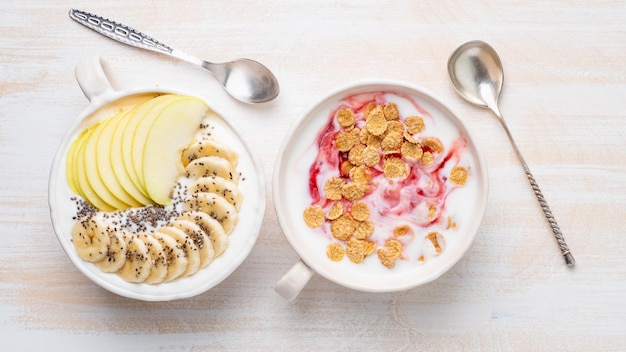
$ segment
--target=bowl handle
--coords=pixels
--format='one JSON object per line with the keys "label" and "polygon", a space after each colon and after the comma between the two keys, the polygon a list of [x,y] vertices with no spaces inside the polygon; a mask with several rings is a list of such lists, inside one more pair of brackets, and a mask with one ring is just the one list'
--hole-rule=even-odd
{"label": "bowl handle", "polygon": [[290,301],[296,298],[315,272],[300,260],[278,281],[275,287],[275,291],[281,296],[287,300]]}
{"label": "bowl handle", "polygon": [[107,95],[116,91],[113,86],[115,81],[114,81],[107,63],[100,56],[95,56],[75,67],[75,76],[80,87],[87,99],[91,102],[101,99]]}

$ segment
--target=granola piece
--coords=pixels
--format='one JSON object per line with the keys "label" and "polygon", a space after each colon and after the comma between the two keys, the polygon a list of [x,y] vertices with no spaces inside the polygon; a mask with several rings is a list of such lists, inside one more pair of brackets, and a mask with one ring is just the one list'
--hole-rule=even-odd
{"label": "granola piece", "polygon": [[412,161],[420,161],[423,155],[423,151],[421,147],[421,145],[413,143],[407,141],[402,144],[401,149],[401,155],[405,158]]}
{"label": "granola piece", "polygon": [[337,120],[342,127],[349,127],[354,125],[355,120],[355,116],[353,111],[347,108],[343,108],[338,111],[337,116]]}
{"label": "granola piece", "polygon": [[458,166],[456,166],[451,170],[449,180],[453,183],[458,186],[462,186],[466,183],[468,175],[468,173],[466,169],[462,167]]}
{"label": "granola piece", "polygon": [[432,137],[426,137],[428,138],[424,138],[421,140],[421,144],[428,149],[435,153],[442,153],[444,150],[443,144],[439,141],[439,139]]}
{"label": "granola piece", "polygon": [[351,214],[353,218],[359,221],[364,221],[369,217],[370,213],[369,207],[363,202],[357,202],[352,205],[351,210]]}
{"label": "granola piece", "polygon": [[332,221],[330,227],[331,233],[335,239],[344,241],[351,237],[354,232],[356,228],[356,223],[350,214],[344,212],[340,217]]}
{"label": "granola piece", "polygon": [[389,102],[383,107],[383,111],[386,119],[391,121],[392,120],[398,120],[399,118],[399,112],[396,104],[392,102]]}
{"label": "granola piece", "polygon": [[344,152],[348,151],[357,143],[358,139],[351,132],[343,131],[339,131],[335,136],[335,146],[339,151]]}
{"label": "granola piece", "polygon": [[329,259],[335,262],[338,262],[342,260],[345,255],[345,251],[344,247],[340,244],[336,242],[333,242],[328,246],[326,254]]}
{"label": "granola piece", "polygon": [[342,191],[344,184],[345,186],[345,181],[340,178],[332,177],[325,182],[324,189],[324,193],[327,199],[332,200],[340,200],[342,196]]}
{"label": "granola piece", "polygon": [[368,146],[363,149],[362,154],[363,164],[368,165],[366,166],[372,167],[379,164],[380,160],[380,155],[378,150],[379,149],[372,146]]}
{"label": "granola piece", "polygon": [[341,202],[335,202],[326,215],[326,219],[330,220],[334,220],[340,217],[344,212],[343,206]]}
{"label": "granola piece", "polygon": [[324,221],[324,215],[323,211],[321,207],[316,205],[313,205],[306,208],[303,214],[303,217],[306,225],[311,228],[317,228],[321,227]]}
{"label": "granola piece", "polygon": [[408,132],[413,135],[421,132],[424,128],[425,127],[424,122],[422,117],[416,116],[408,116],[405,120],[404,122]]}
{"label": "granola piece", "polygon": [[390,179],[394,179],[399,178],[403,179],[407,177],[409,173],[408,167],[405,162],[401,159],[396,157],[392,157],[384,161],[383,166],[383,171],[385,178]]}
{"label": "granola piece", "polygon": [[360,165],[362,166],[354,167],[352,168],[349,173],[349,178],[355,183],[361,184],[364,185],[369,184],[372,178],[372,173],[369,167],[364,165]]}
{"label": "granola piece", "polygon": [[386,135],[382,141],[381,146],[384,151],[395,151],[399,149],[402,145],[404,139],[401,133],[397,131],[391,131]]}
{"label": "granola piece", "polygon": [[381,106],[377,106],[369,113],[366,124],[366,128],[368,132],[375,136],[380,136],[386,131],[387,127],[387,120],[386,120]]}
{"label": "granola piece", "polygon": [[357,224],[355,230],[353,234],[354,237],[360,240],[363,240],[368,238],[371,237],[374,232],[375,227],[373,222],[369,221],[360,221],[362,222],[357,222]]}
{"label": "granola piece", "polygon": [[363,185],[359,183],[351,182],[353,183],[347,183],[343,185],[341,195],[348,200],[353,201],[360,199],[365,195],[365,191]]}

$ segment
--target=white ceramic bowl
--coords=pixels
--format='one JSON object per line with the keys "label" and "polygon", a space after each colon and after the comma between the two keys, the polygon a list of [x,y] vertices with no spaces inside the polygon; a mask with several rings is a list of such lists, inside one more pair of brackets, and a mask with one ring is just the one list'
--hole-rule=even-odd
{"label": "white ceramic bowl", "polygon": [[[266,190],[263,170],[259,160],[231,120],[225,118],[211,121],[221,140],[233,147],[239,154],[239,170],[246,179],[239,184],[244,198],[239,214],[239,222],[229,237],[229,246],[225,252],[208,266],[191,276],[160,284],[139,284],[126,282],[114,273],[103,273],[94,264],[80,260],[71,241],[72,218],[75,214],[75,206],[71,199],[74,195],[67,186],[65,167],[67,150],[79,132],[88,126],[110,116],[120,105],[133,104],[133,99],[143,93],[156,92],[189,95],[194,94],[173,89],[138,89],[118,91],[112,88],[104,63],[100,58],[95,58],[78,66],[76,72],[77,79],[90,103],[71,126],[62,140],[52,166],[49,182],[49,203],[54,230],[61,245],[72,262],[83,274],[100,286],[119,295],[144,301],[164,301],[191,297],[207,291],[227,278],[247,257],[254,245],[258,236],[264,215],[266,203]],[[228,116],[221,113],[214,104],[206,102],[220,117]]]}
{"label": "white ceramic bowl", "polygon": [[[373,292],[385,292],[406,290],[436,279],[454,265],[464,254],[470,246],[481,223],[486,206],[488,189],[487,167],[482,154],[465,125],[444,103],[422,88],[406,83],[394,81],[363,81],[348,85],[330,93],[318,100],[293,123],[278,154],[274,172],[273,185],[274,203],[281,228],[289,242],[301,259],[277,284],[276,291],[287,299],[294,299],[314,272],[334,282],[352,289]],[[333,262],[326,257],[326,249],[332,238],[306,226],[301,215],[312,199],[309,193],[309,168],[315,157],[317,148],[314,143],[320,130],[328,123],[330,116],[341,104],[345,104],[345,98],[363,93],[383,91],[407,96],[428,112],[435,123],[446,126],[465,139],[471,166],[467,185],[453,192],[462,192],[463,201],[454,209],[446,209],[459,219],[458,226],[444,251],[438,256],[420,265],[398,265],[390,270],[382,266],[355,264],[345,258],[339,263]],[[378,257],[374,254],[365,259],[375,261]]]}

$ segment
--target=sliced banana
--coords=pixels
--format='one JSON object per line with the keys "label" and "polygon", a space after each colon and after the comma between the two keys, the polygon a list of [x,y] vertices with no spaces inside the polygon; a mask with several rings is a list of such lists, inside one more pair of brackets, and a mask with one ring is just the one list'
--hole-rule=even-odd
{"label": "sliced banana", "polygon": [[187,210],[204,212],[219,222],[222,226],[226,234],[230,234],[233,230],[238,221],[238,214],[234,206],[229,203],[226,199],[214,193],[199,192],[188,196],[185,200],[185,206]]}
{"label": "sliced banana", "polygon": [[116,272],[124,265],[126,258],[128,248],[124,240],[123,233],[118,231],[113,230],[109,232],[110,244],[107,249],[106,256],[101,260],[95,263],[98,268],[104,272],[112,273]]}
{"label": "sliced banana", "polygon": [[203,268],[207,266],[211,263],[215,256],[211,240],[207,234],[203,231],[201,227],[194,222],[186,219],[180,219],[171,222],[169,225],[180,229],[186,233],[193,241],[196,246],[197,246],[200,253],[200,260],[201,258],[200,268]]}
{"label": "sliced banana", "polygon": [[72,229],[72,239],[78,255],[82,259],[89,262],[96,262],[100,261],[106,257],[108,248],[110,244],[109,232],[105,224],[100,220],[96,218],[91,218],[87,220],[77,222]]}
{"label": "sliced banana", "polygon": [[139,283],[144,281],[150,275],[152,267],[152,262],[149,251],[145,243],[140,239],[138,235],[130,234],[125,234],[124,239],[127,245],[128,250],[127,251],[126,260],[124,264],[117,273],[124,281]]}
{"label": "sliced banana", "polygon": [[238,183],[239,175],[234,167],[230,163],[228,160],[221,157],[213,156],[205,156],[191,161],[186,167],[187,176],[191,178],[197,178],[213,176],[218,176],[235,183]]}
{"label": "sliced banana", "polygon": [[168,282],[180,277],[186,270],[188,264],[188,260],[185,253],[182,248],[175,239],[168,235],[160,232],[155,232],[153,236],[161,245],[166,258],[167,266],[167,273],[163,281]]}
{"label": "sliced banana", "polygon": [[233,168],[236,168],[238,163],[238,154],[229,146],[219,141],[212,138],[204,139],[197,141],[184,150],[182,154],[182,162],[185,167],[194,160],[202,157],[211,156],[215,156],[223,158],[229,161]]}
{"label": "sliced banana", "polygon": [[214,193],[220,195],[233,205],[237,211],[239,211],[243,198],[243,197],[239,189],[235,183],[218,176],[209,176],[207,177],[201,177],[195,180],[189,189],[189,193],[196,193],[201,192]]}
{"label": "sliced banana", "polygon": [[138,236],[145,244],[148,250],[150,258],[152,262],[152,267],[150,273],[144,282],[151,284],[159,283],[163,282],[168,272],[167,259],[162,246],[159,241],[150,234],[139,234]]}
{"label": "sliced banana", "polygon": [[229,243],[229,239],[223,228],[219,222],[205,213],[196,211],[183,213],[178,219],[184,219],[192,221],[198,225],[209,237],[211,241],[215,258],[219,257],[226,249]]}
{"label": "sliced banana", "polygon": [[200,268],[201,261],[200,256],[200,251],[193,241],[184,231],[172,226],[165,226],[158,229],[157,231],[170,236],[176,241],[178,246],[182,249],[188,262],[185,270],[180,277],[185,277],[196,273]]}

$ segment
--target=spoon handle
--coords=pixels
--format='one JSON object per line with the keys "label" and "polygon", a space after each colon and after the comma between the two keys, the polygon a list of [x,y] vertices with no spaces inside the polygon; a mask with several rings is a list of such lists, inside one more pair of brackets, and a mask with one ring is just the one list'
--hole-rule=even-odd
{"label": "spoon handle", "polygon": [[515,142],[502,116],[497,109],[495,111],[509,139],[516,154],[522,165],[529,182],[551,228],[563,256],[568,267],[573,267],[575,264],[575,259],[571,253],[560,229],[536,181]]}
{"label": "spoon handle", "polygon": [[90,29],[112,39],[122,43],[128,45],[169,55],[172,55],[174,49],[142,32],[121,23],[81,10],[71,9],[69,13],[70,18]]}

